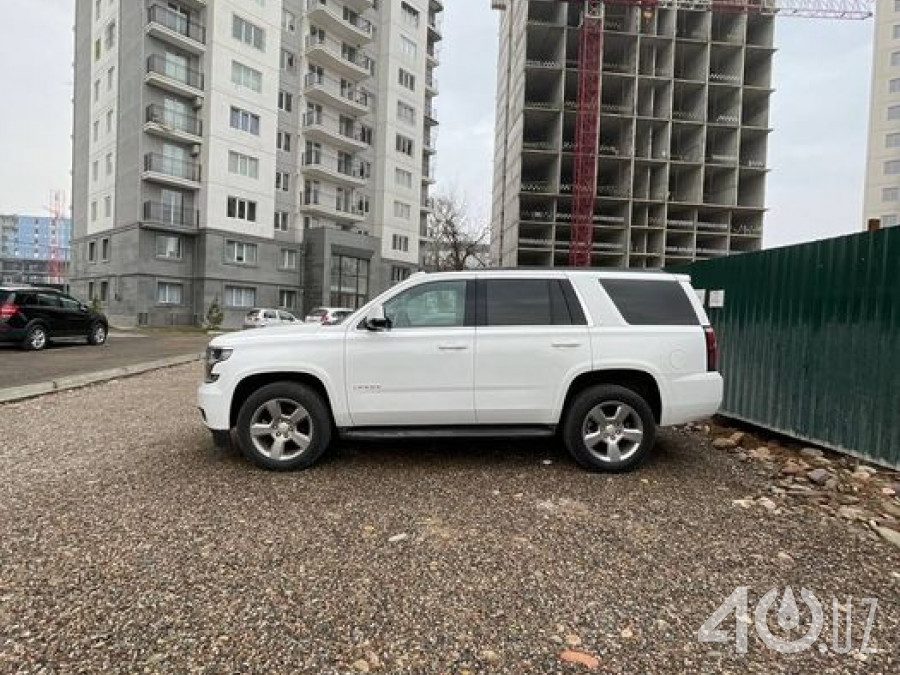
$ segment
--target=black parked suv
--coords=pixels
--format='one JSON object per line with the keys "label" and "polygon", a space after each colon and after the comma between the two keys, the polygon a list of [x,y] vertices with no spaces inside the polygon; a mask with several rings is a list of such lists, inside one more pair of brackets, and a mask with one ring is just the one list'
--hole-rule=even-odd
{"label": "black parked suv", "polygon": [[0,343],[20,343],[26,350],[41,350],[52,340],[59,338],[85,338],[91,345],[102,345],[107,341],[108,323],[104,314],[93,311],[85,304],[55,289],[23,286],[0,286]]}

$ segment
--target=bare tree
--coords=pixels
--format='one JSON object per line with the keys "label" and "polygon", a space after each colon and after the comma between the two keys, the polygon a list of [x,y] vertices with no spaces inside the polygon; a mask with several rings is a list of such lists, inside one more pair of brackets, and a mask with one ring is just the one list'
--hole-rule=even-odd
{"label": "bare tree", "polygon": [[487,266],[489,262],[489,227],[485,224],[474,223],[469,214],[466,201],[453,194],[437,195],[433,200],[433,211],[428,217],[428,235],[430,239],[424,261],[426,269],[435,271],[460,270]]}

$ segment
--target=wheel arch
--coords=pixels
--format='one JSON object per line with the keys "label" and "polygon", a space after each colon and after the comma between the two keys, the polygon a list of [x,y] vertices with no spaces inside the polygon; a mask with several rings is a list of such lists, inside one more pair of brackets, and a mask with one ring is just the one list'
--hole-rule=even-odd
{"label": "wheel arch", "polygon": [[279,382],[289,382],[306,385],[313,389],[320,395],[327,410],[333,426],[335,421],[332,402],[325,384],[316,376],[308,373],[289,371],[273,371],[247,375],[240,380],[235,387],[231,399],[229,414],[229,427],[235,427],[239,411],[244,402],[253,392],[264,386]]}
{"label": "wheel arch", "polygon": [[633,391],[644,399],[650,407],[657,426],[662,418],[662,393],[657,379],[650,373],[644,370],[627,368],[621,369],[605,369],[588,371],[580,374],[572,380],[568,388],[561,410],[559,423],[562,424],[569,409],[576,396],[589,387],[602,384],[622,386]]}

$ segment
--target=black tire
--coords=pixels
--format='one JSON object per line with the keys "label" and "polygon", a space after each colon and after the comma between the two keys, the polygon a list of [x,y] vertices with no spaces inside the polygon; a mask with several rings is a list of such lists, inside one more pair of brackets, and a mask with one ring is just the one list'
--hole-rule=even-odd
{"label": "black tire", "polygon": [[43,325],[38,324],[30,327],[22,344],[23,349],[30,351],[36,351],[43,350],[49,342],[49,333]]}
{"label": "black tire", "polygon": [[[625,472],[633,469],[643,462],[653,446],[656,438],[656,425],[652,411],[643,397],[631,389],[616,385],[596,385],[579,393],[568,408],[563,421],[562,438],[569,452],[579,465],[590,471],[605,472]],[[589,447],[585,435],[598,433],[596,448]],[[602,413],[608,425],[601,428],[596,424],[596,417]],[[610,442],[619,449],[610,451],[604,435],[608,428],[610,435]],[[615,421],[615,413],[622,411],[625,416],[621,424]],[[633,438],[638,430],[642,433],[639,442]],[[618,443],[626,443],[624,452]]]}
{"label": "black tire", "polygon": [[[261,467],[276,470],[288,470],[305,469],[315,463],[330,446],[332,431],[332,422],[326,406],[319,393],[307,386],[292,382],[277,382],[263,387],[253,393],[243,402],[238,415],[236,429],[239,446],[246,457]],[[293,450],[290,457],[275,458],[272,448],[280,439],[273,435],[278,427],[274,419],[267,411],[265,406],[274,400],[284,415],[291,415],[302,407],[306,415],[297,427],[285,428],[280,438],[286,438],[281,448]],[[269,417],[273,418],[271,425],[272,433],[261,437],[259,441],[261,445],[269,445],[270,455],[258,447],[251,432],[251,426],[257,417],[257,424],[264,427]],[[308,437],[308,444],[303,450],[293,441],[293,434]],[[288,438],[285,433],[291,434]]]}
{"label": "black tire", "polygon": [[88,344],[98,346],[105,344],[108,336],[108,327],[101,322],[97,321],[92,324],[87,337]]}

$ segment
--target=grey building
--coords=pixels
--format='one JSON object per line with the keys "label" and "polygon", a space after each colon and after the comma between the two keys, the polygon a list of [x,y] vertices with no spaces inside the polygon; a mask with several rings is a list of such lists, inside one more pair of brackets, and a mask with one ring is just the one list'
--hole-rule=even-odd
{"label": "grey building", "polygon": [[236,325],[251,306],[280,306],[299,313],[321,304],[360,304],[418,267],[422,215],[427,214],[433,116],[441,5],[437,0],[202,0],[76,3],[73,192],[72,291],[99,297],[115,324],[201,324],[214,301],[223,308],[227,325]]}
{"label": "grey building", "polygon": [[[604,6],[599,135],[591,265],[607,267],[652,268],[760,249],[765,205],[774,15],[609,4]],[[546,0],[494,1],[494,7],[505,7],[501,18],[492,219],[492,259],[500,265],[553,266],[568,265],[573,211],[574,159],[578,88],[579,22],[586,3]]]}

